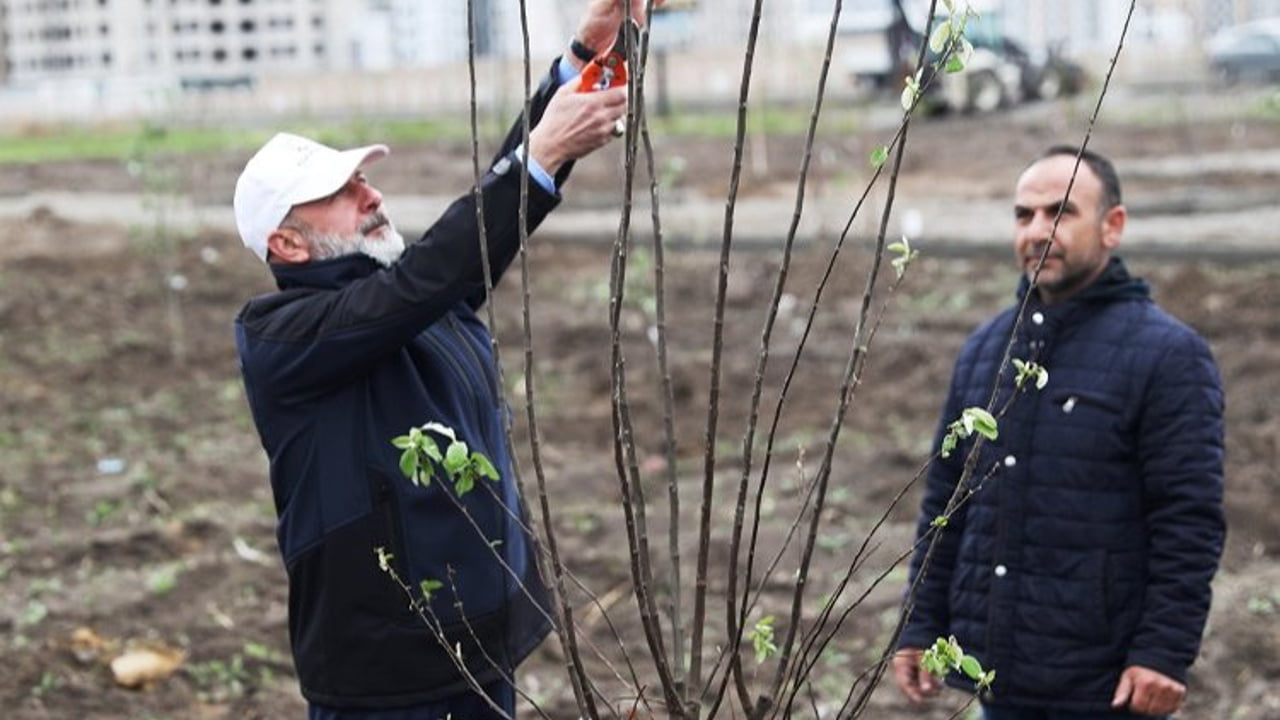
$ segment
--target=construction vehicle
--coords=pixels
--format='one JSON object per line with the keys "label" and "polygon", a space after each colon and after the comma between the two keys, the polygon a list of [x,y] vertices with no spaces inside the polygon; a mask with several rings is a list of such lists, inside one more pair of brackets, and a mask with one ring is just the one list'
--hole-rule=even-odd
{"label": "construction vehicle", "polygon": [[[1034,54],[1002,31],[1003,19],[998,7],[988,3],[987,9],[966,22],[966,36],[974,49],[966,59],[964,71],[954,74],[926,72],[924,104],[927,111],[985,113],[1037,99],[1050,99],[1079,92],[1085,84],[1085,74],[1080,65],[1068,59],[1056,46]],[[926,37],[922,31],[924,16],[915,24],[903,0],[875,0],[841,16],[841,66],[857,89],[868,94],[885,93],[896,97],[906,78],[913,73]],[[939,16],[935,23],[947,20]]]}

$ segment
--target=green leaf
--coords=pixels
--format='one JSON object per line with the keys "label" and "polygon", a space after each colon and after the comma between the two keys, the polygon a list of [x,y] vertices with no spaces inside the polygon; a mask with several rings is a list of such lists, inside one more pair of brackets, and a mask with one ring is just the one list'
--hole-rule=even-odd
{"label": "green leaf", "polygon": [[471,455],[471,461],[472,467],[478,475],[495,481],[499,479],[499,474],[497,470],[486,456],[479,452],[473,452]]}
{"label": "green leaf", "polygon": [[428,578],[420,581],[419,586],[424,600],[430,602],[435,591],[443,588],[443,583],[438,580]]}
{"label": "green leaf", "polygon": [[981,665],[977,659],[970,655],[965,655],[960,658],[959,668],[969,679],[978,680],[983,676],[983,670]]}
{"label": "green leaf", "polygon": [[941,445],[940,452],[941,458],[948,458],[955,449],[958,441],[957,434],[954,432],[949,432],[943,439]]}
{"label": "green leaf", "polygon": [[998,427],[996,419],[985,409],[973,407],[964,411],[971,420],[972,428],[989,440],[995,440],[998,436]]}
{"label": "green leaf", "polygon": [[774,616],[766,616],[757,621],[749,635],[754,647],[757,664],[762,663],[777,652],[778,648],[774,641],[774,631],[773,626]]}
{"label": "green leaf", "polygon": [[418,484],[417,471],[419,466],[418,453],[415,448],[410,447],[404,450],[401,454],[399,464],[401,472],[408,478],[414,481],[414,485]]}
{"label": "green leaf", "polygon": [[455,481],[455,493],[460,497],[464,496],[474,489],[475,477],[468,467],[467,469],[459,474]]}
{"label": "green leaf", "polygon": [[941,54],[946,48],[951,38],[953,28],[950,22],[942,22],[937,25],[930,34],[929,43],[929,47],[932,52],[936,54]]}
{"label": "green leaf", "polygon": [[1016,387],[1020,390],[1024,387],[1028,379],[1034,378],[1037,390],[1042,390],[1047,384],[1049,379],[1048,370],[1034,362],[1025,361],[1013,357],[1012,362],[1017,372],[1015,383]]}
{"label": "green leaf", "polygon": [[914,105],[917,94],[916,88],[909,84],[903,90],[900,101],[904,111],[910,111]]}
{"label": "green leaf", "polygon": [[392,439],[392,443],[396,448],[404,450],[413,447],[414,443],[408,435],[403,435]]}
{"label": "green leaf", "polygon": [[888,246],[888,250],[898,255],[891,260],[891,265],[894,269],[898,279],[902,278],[908,265],[918,256],[918,251],[911,249],[910,242],[908,238],[904,234],[900,242],[893,243]]}
{"label": "green leaf", "polygon": [[966,65],[964,57],[957,53],[949,56],[944,66],[944,71],[949,74],[955,74],[961,72],[965,69]]}
{"label": "green leaf", "polygon": [[949,522],[949,518],[945,515],[938,515],[930,523],[931,527],[938,528],[945,528]]}
{"label": "green leaf", "polygon": [[952,655],[953,651],[951,646],[945,639],[937,638],[933,646],[924,651],[921,660],[921,667],[931,674],[937,677],[944,677],[953,666]]}
{"label": "green leaf", "polygon": [[887,146],[880,146],[873,150],[870,157],[871,166],[876,169],[882,167],[888,159],[889,150]]}
{"label": "green leaf", "polygon": [[442,462],[443,456],[438,445],[433,439],[426,435],[422,435],[419,440],[418,445],[419,450],[431,460],[437,463]]}
{"label": "green leaf", "polygon": [[447,472],[452,476],[462,471],[469,463],[469,458],[467,445],[462,442],[455,441],[449,445],[446,451],[443,463]]}

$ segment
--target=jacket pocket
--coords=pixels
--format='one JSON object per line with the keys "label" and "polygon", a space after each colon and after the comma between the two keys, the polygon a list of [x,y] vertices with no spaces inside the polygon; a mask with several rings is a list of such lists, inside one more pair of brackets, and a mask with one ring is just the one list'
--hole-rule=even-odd
{"label": "jacket pocket", "polygon": [[[394,481],[371,467],[368,478],[372,502],[370,551],[374,566],[382,576],[379,588],[390,589],[395,597],[392,603],[384,608],[385,618],[396,624],[422,628],[424,624],[413,605],[419,597],[415,591],[412,598],[399,584],[407,584],[412,588],[407,562],[406,548],[396,500],[396,495],[389,484]],[[380,565],[386,561],[386,570]]]}
{"label": "jacket pocket", "polygon": [[1057,391],[1052,397],[1053,404],[1060,408],[1063,415],[1074,415],[1078,413],[1106,413],[1119,416],[1123,411],[1125,405],[1118,399],[1093,390],[1064,388]]}
{"label": "jacket pocket", "polygon": [[1076,462],[1082,460],[1114,462],[1124,462],[1133,448],[1132,432],[1127,427],[1126,410],[1121,398],[1092,390],[1063,388],[1052,394],[1049,399],[1051,404],[1042,426],[1054,432],[1053,455]]}

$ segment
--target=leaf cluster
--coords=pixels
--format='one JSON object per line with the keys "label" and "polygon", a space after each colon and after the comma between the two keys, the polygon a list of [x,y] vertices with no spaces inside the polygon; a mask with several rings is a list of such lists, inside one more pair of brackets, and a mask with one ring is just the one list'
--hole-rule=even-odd
{"label": "leaf cluster", "polygon": [[1012,363],[1016,370],[1015,384],[1018,390],[1023,390],[1028,380],[1034,380],[1035,388],[1040,391],[1047,385],[1049,378],[1047,369],[1034,362],[1013,358]]}
{"label": "leaf cluster", "polygon": [[[470,492],[478,479],[485,478],[496,482],[500,476],[492,463],[483,453],[470,450],[466,443],[458,439],[453,429],[439,423],[429,422],[420,427],[411,428],[409,433],[392,439],[392,444],[402,451],[399,463],[402,473],[416,485],[428,487],[442,469],[447,481],[453,483],[455,493],[460,497]],[[448,442],[443,451],[431,433],[447,438]]]}
{"label": "leaf cluster", "polygon": [[971,407],[963,410],[960,418],[948,425],[948,430],[942,441],[940,453],[943,458],[948,458],[958,444],[959,440],[968,438],[976,432],[989,440],[995,440],[998,436],[998,424],[996,418],[985,409],[977,407]]}
{"label": "leaf cluster", "polygon": [[939,637],[932,647],[925,650],[921,659],[921,667],[930,673],[940,678],[952,671],[959,672],[975,682],[979,691],[989,689],[996,675],[995,670],[985,670],[975,657],[964,653],[960,645],[953,635],[945,639]]}
{"label": "leaf cluster", "polygon": [[756,664],[762,663],[769,658],[777,654],[779,650],[775,640],[775,633],[773,625],[775,620],[773,615],[763,617],[757,621],[748,636],[754,646]]}
{"label": "leaf cluster", "polygon": [[[965,35],[968,21],[978,15],[966,2],[962,11],[957,13],[955,0],[943,0],[948,16],[937,24],[930,33],[928,44],[930,55],[934,58],[930,64],[935,71],[940,70],[948,74],[955,74],[963,71],[973,52],[973,46]],[[910,112],[924,92],[923,84],[925,75],[923,65],[914,75],[907,77],[901,97],[901,105],[904,110]]]}

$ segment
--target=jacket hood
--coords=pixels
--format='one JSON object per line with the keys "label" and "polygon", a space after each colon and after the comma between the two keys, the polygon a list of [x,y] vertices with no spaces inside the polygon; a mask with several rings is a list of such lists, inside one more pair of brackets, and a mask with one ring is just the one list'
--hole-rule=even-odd
{"label": "jacket hood", "polygon": [[[1112,256],[1104,270],[1094,282],[1066,301],[1083,303],[1106,302],[1128,299],[1145,299],[1150,297],[1150,289],[1145,280],[1131,275],[1122,259],[1117,256]],[[1022,300],[1030,289],[1030,280],[1023,274],[1017,292],[1018,299]],[[1038,304],[1040,299],[1036,296],[1032,301]]]}

